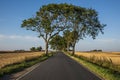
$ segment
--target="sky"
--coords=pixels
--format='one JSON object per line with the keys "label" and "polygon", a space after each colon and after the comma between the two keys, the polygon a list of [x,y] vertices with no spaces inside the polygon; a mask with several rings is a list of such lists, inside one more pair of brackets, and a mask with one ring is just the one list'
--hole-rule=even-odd
{"label": "sky", "polygon": [[52,3],[58,3],[56,4],[62,3],[66,3],[87,8],[91,8],[95,9],[98,13],[98,15],[100,22],[107,25],[104,29],[104,33],[103,35],[101,34],[98,35],[94,41],[91,37],[87,37],[83,39],[85,40],[81,40],[77,43],[76,48],[77,51],[87,51],[95,49],[100,49],[104,51],[120,51],[120,16],[119,18],[120,12],[120,0],[0,0],[0,50],[18,50],[22,49],[29,50],[29,48],[33,47],[42,46],[44,50],[45,44],[45,43],[43,39],[42,38],[38,38],[38,33],[26,30],[22,28],[21,27],[22,21],[31,17],[35,16],[35,13],[44,5],[46,5]]}

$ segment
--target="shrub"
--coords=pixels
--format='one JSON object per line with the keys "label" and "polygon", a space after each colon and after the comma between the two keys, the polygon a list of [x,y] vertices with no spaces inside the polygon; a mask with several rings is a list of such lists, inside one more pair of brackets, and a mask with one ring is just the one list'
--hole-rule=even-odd
{"label": "shrub", "polygon": [[42,47],[41,46],[39,47],[33,47],[29,49],[32,51],[42,51]]}

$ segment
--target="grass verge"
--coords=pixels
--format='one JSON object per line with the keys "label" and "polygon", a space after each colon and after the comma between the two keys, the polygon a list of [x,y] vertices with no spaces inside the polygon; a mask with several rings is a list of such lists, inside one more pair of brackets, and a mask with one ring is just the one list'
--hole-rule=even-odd
{"label": "grass verge", "polygon": [[35,64],[45,60],[54,55],[51,53],[50,53],[46,56],[47,55],[43,55],[37,58],[35,58],[21,62],[21,63],[12,64],[0,69],[0,77],[2,77],[2,76],[10,74],[24,70],[24,69],[29,67]]}
{"label": "grass verge", "polygon": [[103,79],[108,80],[120,80],[120,74],[119,73],[115,73],[109,69],[105,68],[102,67],[87,61],[88,60],[81,59],[81,58],[69,55],[67,55],[78,62],[87,68],[92,72],[98,75],[99,77],[100,75]]}

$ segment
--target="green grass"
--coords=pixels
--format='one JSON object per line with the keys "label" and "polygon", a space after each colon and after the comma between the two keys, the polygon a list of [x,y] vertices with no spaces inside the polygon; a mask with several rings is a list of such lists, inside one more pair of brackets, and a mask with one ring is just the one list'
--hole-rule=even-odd
{"label": "green grass", "polygon": [[51,53],[50,54],[46,55],[48,56],[44,55],[37,58],[32,59],[30,60],[24,61],[18,64],[19,63],[15,64],[12,64],[0,69],[0,77],[4,76],[5,75],[17,72],[24,70],[24,69],[29,67],[35,64],[45,60],[54,55]]}
{"label": "green grass", "polygon": [[73,59],[75,60],[87,68],[94,73],[106,80],[120,80],[120,74],[118,73],[116,73],[112,71],[111,70],[97,65],[93,63],[86,61],[88,60],[83,59],[73,56],[67,55],[69,56]]}

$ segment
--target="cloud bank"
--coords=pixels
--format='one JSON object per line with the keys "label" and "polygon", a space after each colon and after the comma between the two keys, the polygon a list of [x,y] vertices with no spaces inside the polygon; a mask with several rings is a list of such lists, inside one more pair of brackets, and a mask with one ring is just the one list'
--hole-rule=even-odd
{"label": "cloud bank", "polygon": [[[4,35],[0,34],[0,50],[7,50],[22,49],[26,49],[24,50],[28,49],[27,50],[31,47],[36,46],[42,46],[44,49],[45,45],[44,40],[42,40],[42,39],[35,36],[29,36],[13,35]],[[120,51],[120,40],[111,38],[100,38],[98,39],[94,39],[96,40],[89,39],[81,40],[77,43],[76,48],[77,51],[87,51],[95,49],[100,49],[104,51]]]}

